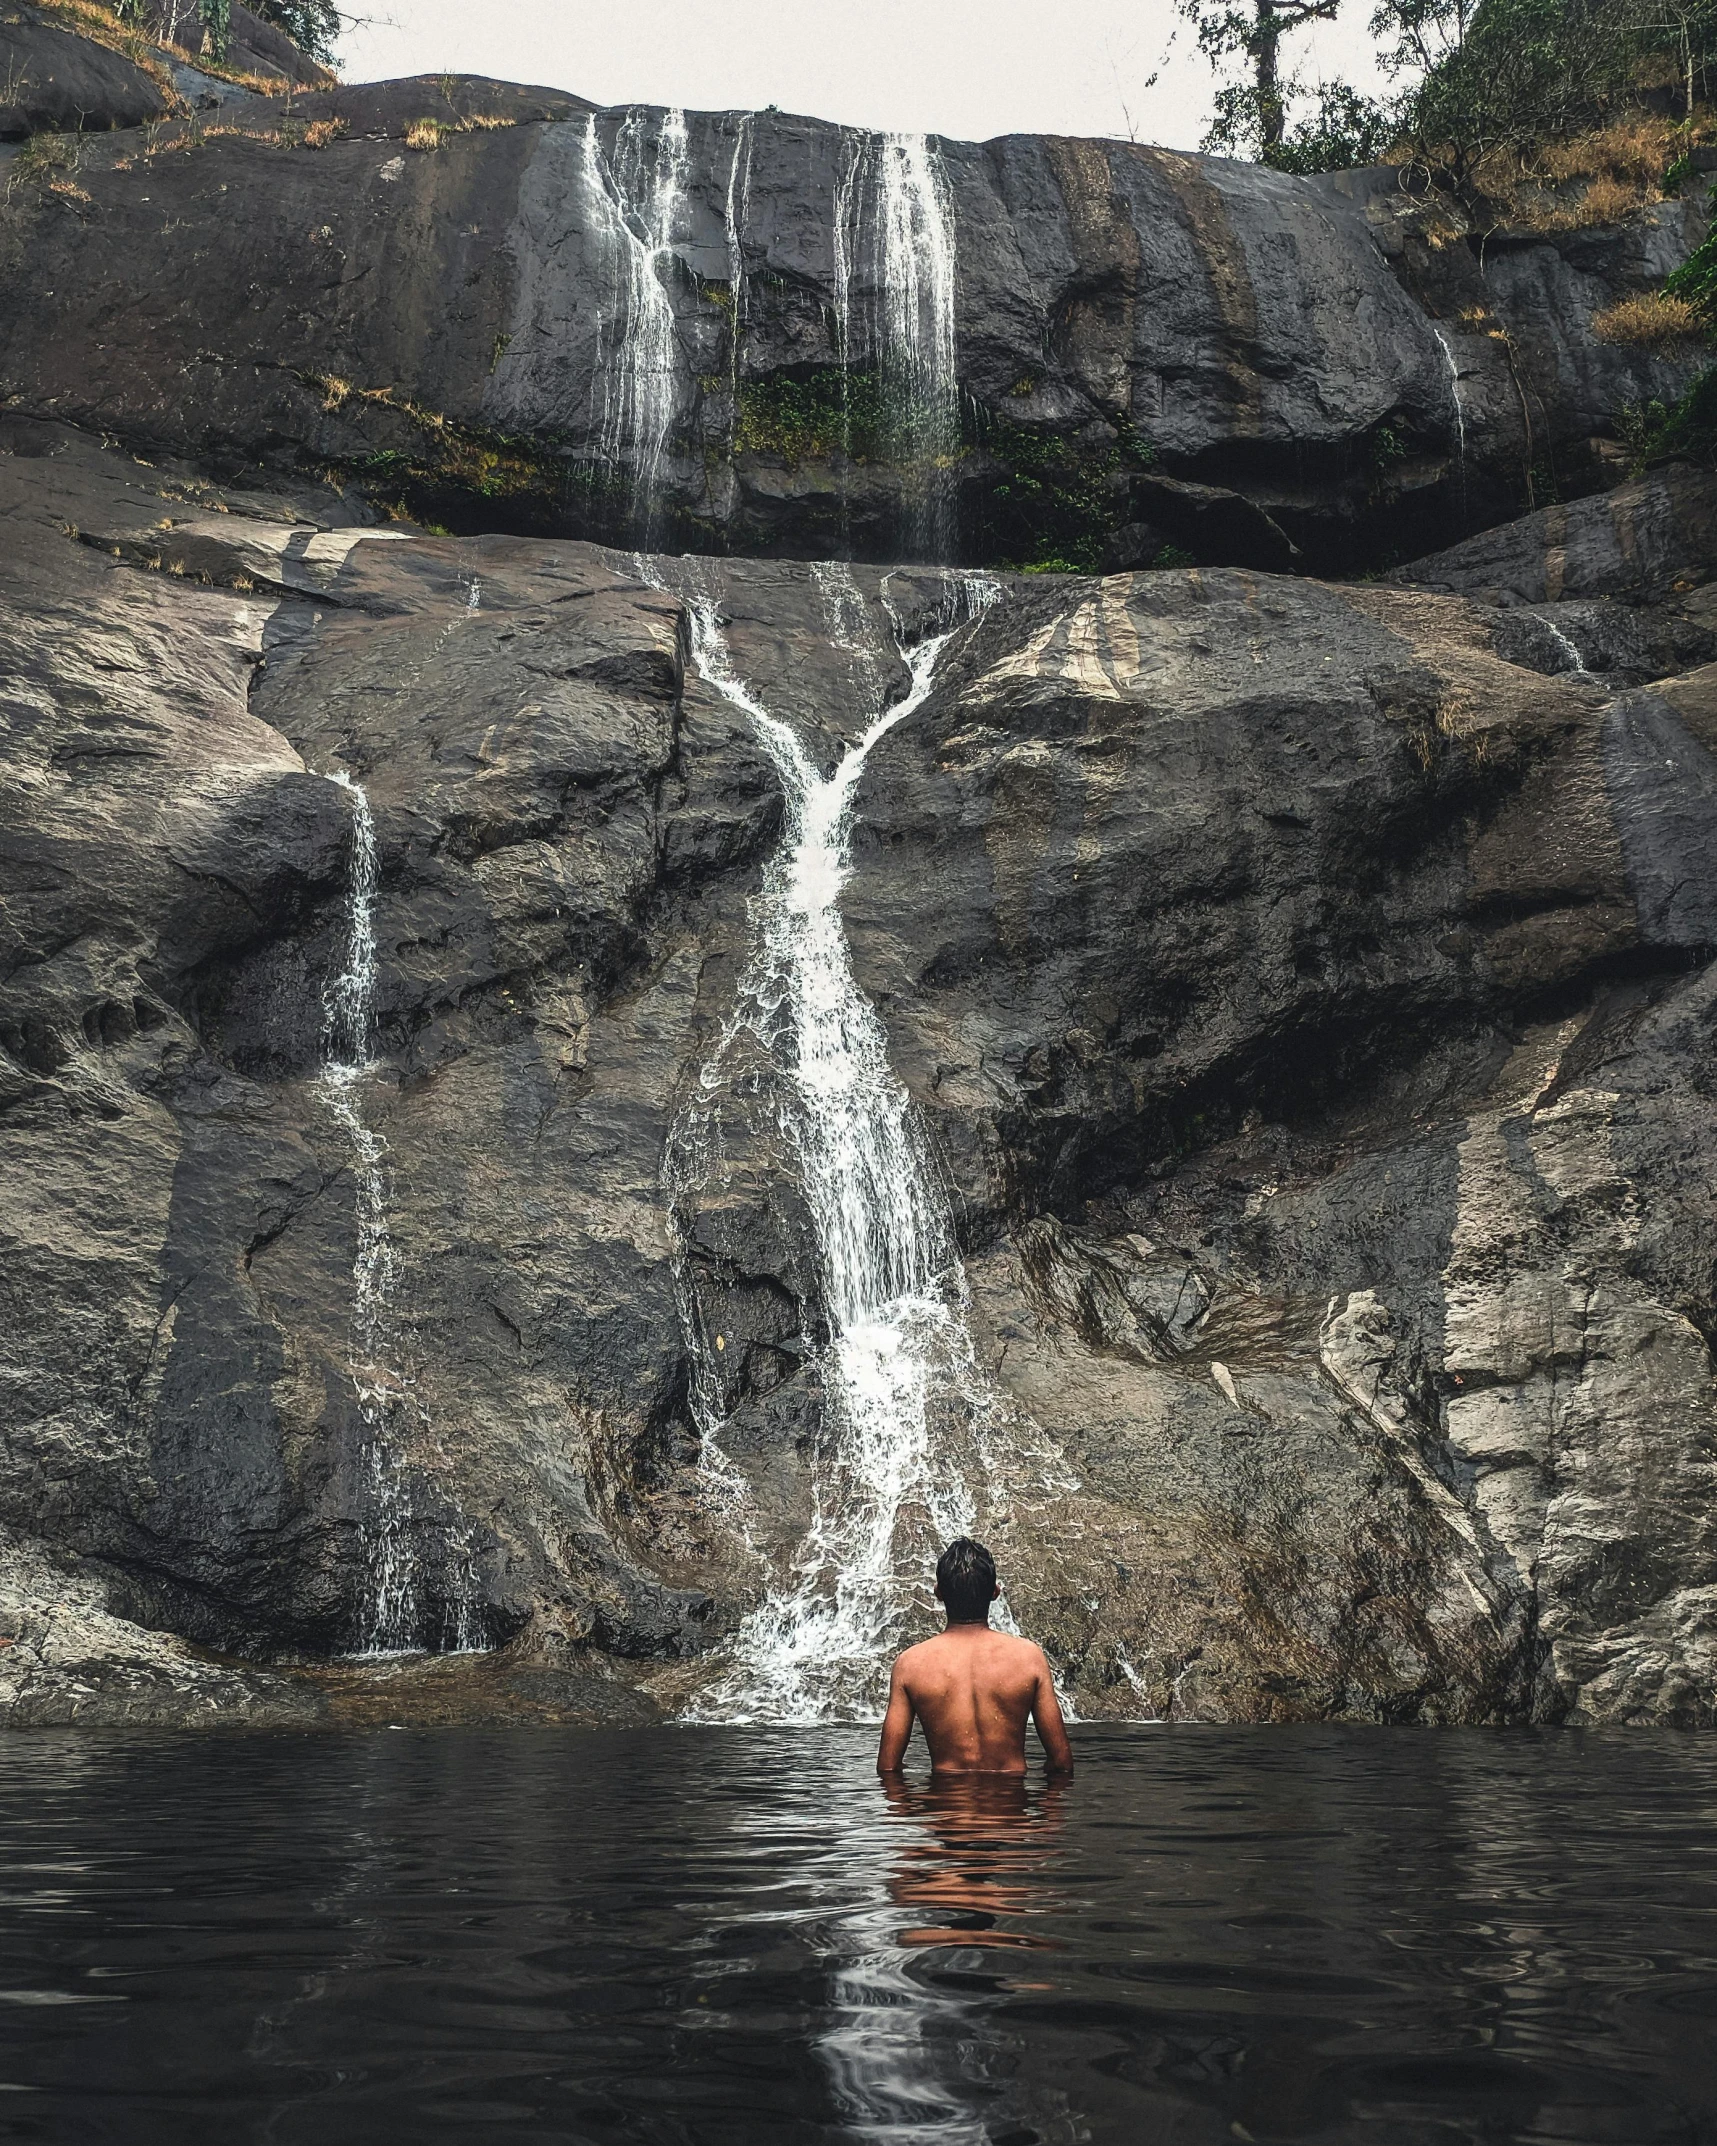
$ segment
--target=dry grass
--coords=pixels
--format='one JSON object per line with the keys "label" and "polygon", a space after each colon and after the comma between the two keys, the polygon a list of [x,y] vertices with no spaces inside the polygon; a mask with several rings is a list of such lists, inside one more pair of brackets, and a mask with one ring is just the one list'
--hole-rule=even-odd
{"label": "dry grass", "polygon": [[1688,130],[1656,114],[1637,114],[1586,135],[1539,145],[1526,160],[1513,152],[1496,152],[1476,167],[1475,180],[1508,222],[1545,235],[1612,224],[1663,197],[1663,175],[1683,152],[1710,130],[1707,117]]}
{"label": "dry grass", "polygon": [[1624,298],[1593,317],[1592,326],[1595,337],[1605,343],[1659,348],[1703,339],[1693,308],[1684,298],[1661,292],[1635,294]]}
{"label": "dry grass", "polygon": [[441,123],[431,118],[419,118],[411,123],[404,137],[405,147],[418,151],[434,151],[440,148],[443,135],[450,130]]}
{"label": "dry grass", "polygon": [[76,179],[84,145],[83,138],[73,134],[52,132],[35,135],[26,141],[5,166],[4,198],[9,201],[18,185],[34,185],[73,201],[88,202],[91,197]]}
{"label": "dry grass", "polygon": [[1537,164],[1543,177],[1555,181],[1610,178],[1628,180],[1657,193],[1663,174],[1686,144],[1682,131],[1658,114],[1637,114],[1591,134],[1548,144],[1541,150]]}
{"label": "dry grass", "polygon": [[318,150],[328,146],[342,137],[347,132],[347,122],[342,118],[335,117],[312,122],[304,131],[303,146],[309,149]]}

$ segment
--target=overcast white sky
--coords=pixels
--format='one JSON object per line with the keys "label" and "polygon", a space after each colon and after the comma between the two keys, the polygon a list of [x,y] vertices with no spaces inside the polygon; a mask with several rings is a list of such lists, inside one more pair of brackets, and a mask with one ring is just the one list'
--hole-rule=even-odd
{"label": "overcast white sky", "polygon": [[[342,72],[352,81],[452,70],[571,90],[601,103],[643,102],[709,109],[779,107],[880,130],[928,131],[971,140],[1014,131],[1127,136],[1169,146],[1195,148],[1207,122],[1212,77],[1171,0],[353,0],[377,11],[342,43]],[[1370,0],[1344,0],[1343,16],[1294,40],[1293,54],[1303,75],[1371,80]]]}

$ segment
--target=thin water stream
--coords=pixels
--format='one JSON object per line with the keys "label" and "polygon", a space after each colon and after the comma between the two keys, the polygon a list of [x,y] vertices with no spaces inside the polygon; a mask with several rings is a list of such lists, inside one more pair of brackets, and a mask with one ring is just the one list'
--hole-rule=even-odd
{"label": "thin water stream", "polygon": [[403,1380],[387,1360],[390,1309],[399,1272],[389,1215],[387,1144],[364,1117],[364,1090],[373,1075],[377,961],[375,920],[380,858],[374,819],[365,789],[342,770],[330,777],[350,799],[350,841],[343,964],[324,993],[324,1062],[316,1085],[321,1099],[346,1136],[351,1158],[356,1204],[356,1252],[353,1266],[350,1370],[364,1428],[362,1466],[367,1582],[356,1641],[359,1653],[379,1656],[415,1645],[419,1608],[405,1533],[409,1517],[403,1462],[394,1431]]}
{"label": "thin water stream", "polygon": [[[342,770],[328,777],[349,799],[350,841],[342,964],[323,995],[323,1060],[315,1091],[347,1140],[354,1185],[356,1234],[347,1361],[362,1425],[358,1516],[364,1569],[352,1645],[357,1657],[376,1658],[409,1653],[430,1645],[452,1652],[484,1644],[469,1527],[444,1499],[425,1509],[407,1440],[408,1429],[422,1447],[430,1429],[393,1315],[401,1268],[392,1225],[388,1143],[367,1117],[365,1099],[378,1071],[375,1042],[379,963],[375,921],[381,857],[373,812],[364,787]],[[429,1600],[417,1546],[424,1533],[434,1536],[442,1600]],[[466,600],[467,613],[478,609],[480,587],[473,577]]]}
{"label": "thin water stream", "polygon": [[605,150],[594,112],[588,118],[584,136],[584,178],[590,205],[608,234],[612,273],[611,298],[598,326],[599,469],[606,481],[625,490],[648,542],[660,510],[663,474],[681,401],[681,356],[669,281],[675,272],[673,247],[686,213],[689,175],[689,140],[684,110],[673,108],[659,114],[642,107],[629,109],[619,122],[611,154]]}
{"label": "thin water stream", "polygon": [[1441,324],[1433,322],[1432,327],[1445,361],[1457,434],[1457,478],[1459,510],[1464,522],[1466,507],[1467,436],[1465,408],[1461,387],[1461,372],[1450,337]]}
{"label": "thin water stream", "polygon": [[[956,349],[957,260],[954,202],[941,152],[925,134],[846,135],[833,205],[836,343],[847,395],[846,450],[853,451],[850,379],[863,346],[877,372],[882,405],[892,436],[888,448],[905,475],[901,536],[908,555],[935,561],[949,557],[954,540],[953,505],[947,473],[958,450],[960,433]],[[873,295],[862,318],[854,300],[862,281]]]}

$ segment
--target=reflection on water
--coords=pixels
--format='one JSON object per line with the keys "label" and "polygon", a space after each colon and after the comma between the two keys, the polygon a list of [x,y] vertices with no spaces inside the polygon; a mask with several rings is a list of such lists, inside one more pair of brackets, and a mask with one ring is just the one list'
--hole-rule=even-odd
{"label": "reflection on water", "polygon": [[[997,1972],[991,1954],[1054,1947],[1058,1941],[1013,1924],[1047,1912],[1055,1896],[1041,1887],[1055,1854],[1067,1785],[1056,1783],[1035,1791],[1021,1778],[966,1776],[910,1787],[896,1778],[874,1789],[892,1824],[864,1828],[875,1897],[843,1915],[832,1939],[830,2003],[834,2023],[819,2039],[837,2107],[855,2138],[984,2146],[993,2132],[977,2111],[998,2112],[1021,2053],[995,2023],[995,1997],[1010,1989],[1053,1987],[1046,1982],[1020,1984]],[[923,1973],[913,1953],[933,1947],[943,1953],[934,1978]],[[1054,2137],[1075,2140],[1087,2135],[1077,2124],[1057,2127]],[[1031,2136],[1046,2138],[1041,2120]]]}
{"label": "reflection on water", "polygon": [[19,1737],[0,1744],[0,2139],[123,2146],[339,2146],[877,2141],[903,2146],[1217,2146],[1244,2139],[1400,2146],[1706,2146],[1717,2137],[1717,1741],[1692,1737],[1087,1728],[1073,1784],[879,1785],[869,1737],[849,1730],[572,1733],[549,1729],[187,1739]]}

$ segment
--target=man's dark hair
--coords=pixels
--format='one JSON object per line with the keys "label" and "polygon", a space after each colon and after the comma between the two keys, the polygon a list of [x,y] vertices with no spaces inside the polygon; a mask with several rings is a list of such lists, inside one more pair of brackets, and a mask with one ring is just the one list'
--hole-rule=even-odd
{"label": "man's dark hair", "polygon": [[937,1564],[937,1590],[951,1622],[976,1622],[985,1620],[997,1587],[995,1560],[988,1549],[974,1540],[962,1537],[947,1546]]}

